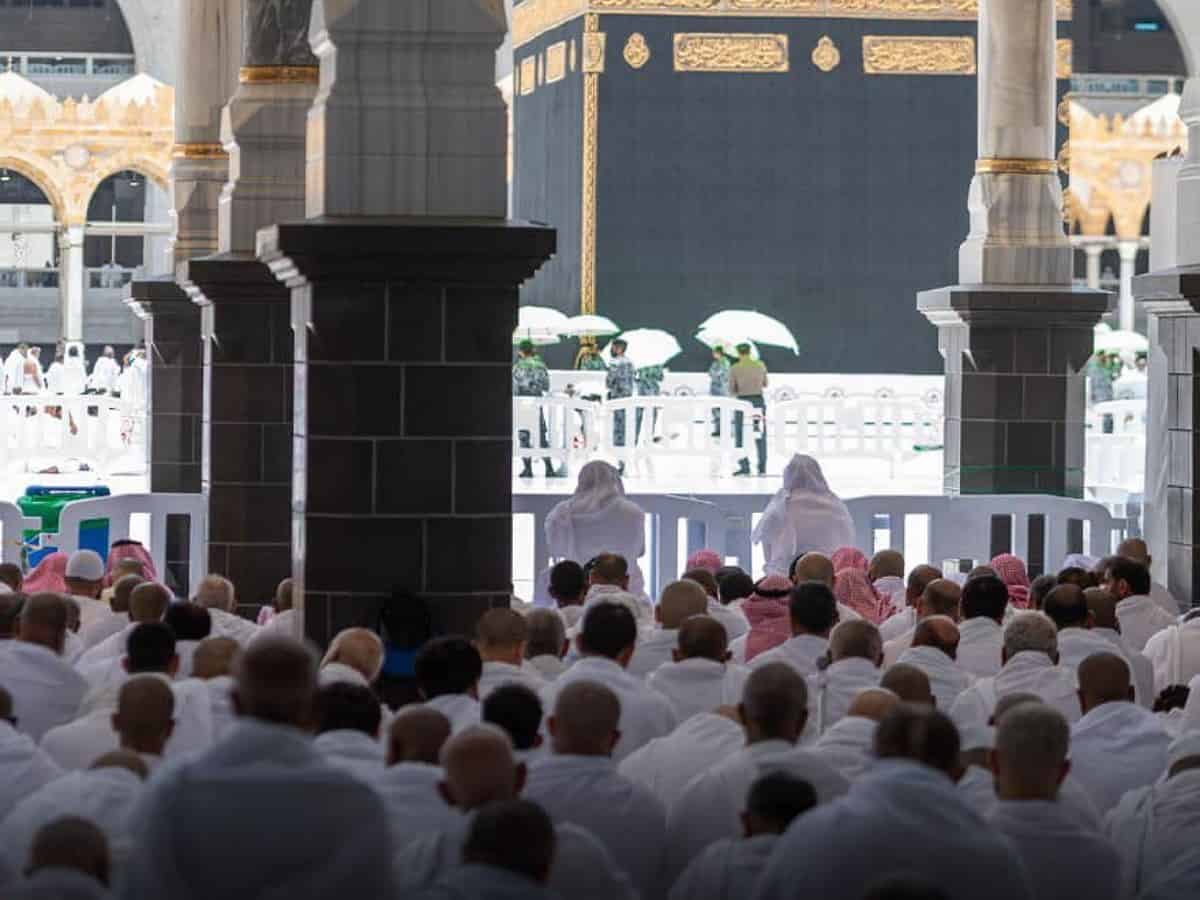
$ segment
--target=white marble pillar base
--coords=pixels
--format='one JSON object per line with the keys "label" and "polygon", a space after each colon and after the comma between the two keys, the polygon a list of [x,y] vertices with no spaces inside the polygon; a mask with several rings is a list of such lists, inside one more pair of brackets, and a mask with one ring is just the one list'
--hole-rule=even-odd
{"label": "white marble pillar base", "polygon": [[305,147],[306,119],[317,87],[312,84],[284,83],[280,84],[242,84],[225,110],[222,126],[222,140],[229,152],[229,180],[222,190],[219,202],[219,252],[255,252],[257,229],[282,221],[305,218]]}
{"label": "white marble pillar base", "polygon": [[1191,77],[1186,82],[1180,109],[1180,116],[1187,125],[1189,132],[1189,150],[1188,157],[1178,174],[1177,213],[1177,266],[1200,264],[1200,77]]}
{"label": "white marble pillar base", "polygon": [[971,183],[968,204],[971,225],[969,235],[959,250],[959,283],[964,284],[1006,284],[1069,285],[1073,275],[1072,249],[1063,229],[1061,185],[1057,175],[976,174]]}

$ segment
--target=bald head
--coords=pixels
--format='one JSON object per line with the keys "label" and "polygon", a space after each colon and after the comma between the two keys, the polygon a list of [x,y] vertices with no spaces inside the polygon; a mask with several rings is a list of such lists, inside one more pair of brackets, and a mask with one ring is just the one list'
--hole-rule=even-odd
{"label": "bald head", "polygon": [[869,660],[877,667],[881,665],[883,658],[882,640],[878,628],[867,620],[859,619],[839,623],[831,632],[829,644],[830,655],[833,662],[851,658],[860,658]]}
{"label": "bald head", "polygon": [[677,630],[688,617],[705,614],[709,598],[704,590],[697,582],[689,580],[681,580],[669,584],[663,591],[654,614],[664,630]]}
{"label": "bald head", "polygon": [[240,651],[240,647],[236,641],[227,637],[210,637],[200,642],[194,651],[192,663],[192,675],[198,679],[207,680],[233,674],[235,661]]}
{"label": "bald head", "polygon": [[880,686],[894,694],[905,703],[929,706],[936,705],[929,678],[923,670],[908,664],[897,664],[890,667],[881,678]]}
{"label": "bald head", "polygon": [[1120,631],[1116,610],[1118,600],[1115,595],[1102,588],[1088,588],[1084,593],[1085,600],[1092,617],[1093,627]]}
{"label": "bald head", "polygon": [[727,635],[724,627],[714,619],[705,615],[690,617],[680,626],[678,637],[678,649],[675,655],[676,661],[697,658],[724,663],[728,656]]}
{"label": "bald head", "polygon": [[522,786],[522,776],[514,760],[511,741],[502,730],[493,725],[483,724],[466,728],[448,740],[441,753],[441,762],[445,775],[441,790],[446,801],[465,813],[490,803],[508,801],[516,798]]}
{"label": "bald head", "polygon": [[232,612],[236,602],[236,594],[233,584],[227,579],[219,575],[209,575],[200,580],[193,602],[212,610]]}
{"label": "bald head", "polygon": [[388,745],[387,764],[391,766],[401,763],[422,763],[437,766],[443,749],[451,734],[451,724],[446,716],[437,710],[421,705],[411,705],[401,709],[392,721],[388,733]]}
{"label": "bald head", "polygon": [[1085,658],[1078,666],[1077,673],[1081,706],[1084,713],[1104,704],[1114,702],[1131,702],[1134,696],[1129,666],[1123,658],[1111,653],[1098,653]]}
{"label": "bald head", "polygon": [[31,596],[24,603],[19,616],[17,635],[18,640],[42,646],[61,655],[68,626],[68,607],[65,597],[55,593],[39,593]]}
{"label": "bald head", "polygon": [[1068,628],[1090,628],[1092,623],[1089,613],[1084,590],[1074,584],[1064,583],[1056,586],[1043,599],[1042,610],[1055,624],[1059,631]]}
{"label": "bald head", "polygon": [[313,706],[316,689],[316,658],[308,647],[290,638],[269,636],[259,638],[237,657],[234,669],[234,687],[231,695],[235,712],[240,716],[307,730],[313,725]]}
{"label": "bald head", "polygon": [[489,610],[481,617],[476,626],[476,634],[477,646],[486,661],[488,650],[511,650],[519,648],[527,639],[527,627],[525,617],[510,608],[497,608]]}
{"label": "bald head", "polygon": [[898,696],[889,690],[876,688],[872,688],[860,692],[853,699],[846,715],[869,719],[876,722],[880,721],[897,705],[901,702]]}
{"label": "bald head", "polygon": [[139,623],[148,623],[161,621],[172,599],[169,591],[162,585],[151,582],[143,582],[133,588],[130,595],[129,608],[129,613],[131,621]]}
{"label": "bald head", "polygon": [[889,549],[879,551],[872,557],[868,569],[868,578],[873,582],[885,577],[894,577],[903,578],[905,565],[903,555],[898,551]]}
{"label": "bald head", "polygon": [[293,579],[289,578],[285,578],[279,584],[276,589],[273,600],[273,606],[277,612],[282,612],[293,608]]}
{"label": "bald head", "polygon": [[769,663],[753,671],[745,684],[739,711],[747,732],[749,744],[770,740],[784,740],[793,744],[798,741],[807,720],[807,686],[804,678],[789,665],[784,663]]}
{"label": "bald head", "polygon": [[110,606],[115,613],[128,613],[130,609],[132,592],[139,586],[145,582],[145,578],[137,574],[127,574],[115,581],[110,602]]}
{"label": "bald head", "polygon": [[943,577],[942,571],[930,565],[919,565],[910,572],[906,584],[906,602],[912,606],[916,606],[929,583]]}
{"label": "bald head", "polygon": [[334,638],[321,664],[323,666],[333,663],[338,663],[346,666],[361,674],[368,684],[374,683],[382,670],[385,654],[382,641],[376,633],[367,629],[355,627],[343,630]]}
{"label": "bald head", "polygon": [[620,737],[618,728],[622,706],[615,692],[598,682],[576,681],[564,688],[558,695],[553,713],[547,723],[554,752],[559,755],[610,756]]}
{"label": "bald head", "polygon": [[914,630],[912,642],[913,647],[927,646],[939,650],[951,659],[956,659],[960,636],[958,627],[953,619],[947,616],[937,615],[920,620]]}
{"label": "bald head", "polygon": [[149,777],[149,768],[144,759],[136,753],[128,750],[118,750],[107,753],[96,759],[89,768],[93,770],[112,768],[124,769],[134,774],[144,781]]}
{"label": "bald head", "polygon": [[42,869],[66,869],[75,871],[94,879],[106,887],[109,883],[110,859],[107,839],[97,826],[83,818],[63,817],[43,826],[37,832],[32,842],[26,873],[31,875]]}
{"label": "bald head", "polygon": [[1068,773],[1067,757],[1070,740],[1070,727],[1061,713],[1044,703],[1024,703],[1006,711],[997,718],[995,745],[991,755],[991,765],[996,778],[997,795],[1003,800],[1056,800],[1059,786]]}
{"label": "bald head", "polygon": [[792,575],[793,582],[798,585],[808,581],[817,581],[823,583],[832,590],[835,574],[833,564],[829,557],[819,553],[812,552],[804,555],[794,565]]}
{"label": "bald head", "polygon": [[960,586],[951,581],[941,578],[930,581],[926,586],[918,603],[918,612],[922,618],[932,616],[946,616],[957,622],[960,617],[960,600],[962,592]]}
{"label": "bald head", "polygon": [[138,753],[161,756],[174,728],[174,695],[169,685],[164,679],[151,675],[139,675],[131,678],[122,686],[118,698],[117,708],[112,718],[113,729],[119,735],[121,748]]}
{"label": "bald head", "polygon": [[1149,567],[1152,561],[1147,544],[1142,538],[1127,538],[1119,544],[1115,555],[1136,561],[1144,566]]}
{"label": "bald head", "polygon": [[531,659],[541,656],[551,656],[560,658],[565,654],[566,640],[565,627],[561,616],[555,611],[547,609],[533,609],[526,618],[527,636],[525,651],[526,658]]}
{"label": "bald head", "polygon": [[910,759],[955,777],[959,770],[960,739],[956,727],[947,716],[927,706],[904,703],[891,710],[877,726],[874,742],[875,755],[880,759],[897,758]]}

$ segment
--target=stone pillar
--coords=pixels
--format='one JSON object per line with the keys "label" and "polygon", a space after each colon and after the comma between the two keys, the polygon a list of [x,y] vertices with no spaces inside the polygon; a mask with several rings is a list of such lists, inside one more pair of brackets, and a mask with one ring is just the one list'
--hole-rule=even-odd
{"label": "stone pillar", "polygon": [[552,230],[505,221],[504,110],[494,83],[494,55],[506,28],[500,8],[470,0],[415,4],[378,0],[315,0],[311,42],[321,61],[321,87],[308,130],[309,214],[323,217],[279,225],[259,233],[258,253],[292,290],[292,323],[295,338],[293,540],[296,604],[308,635],[320,641],[346,625],[372,621],[380,602],[401,587],[426,597],[441,628],[468,632],[483,609],[509,603],[511,584],[511,329],[515,326],[519,287],[555,249]]}
{"label": "stone pillar", "polygon": [[84,227],[80,225],[68,225],[59,233],[59,276],[61,305],[61,335],[65,341],[83,341],[84,296],[86,275],[84,265]]}
{"label": "stone pillar", "polygon": [[917,307],[939,330],[939,345],[946,365],[945,486],[948,493],[1043,493],[1082,497],[1084,454],[1084,365],[1092,353],[1093,327],[1108,306],[1106,293],[1072,287],[1072,251],[1062,225],[1062,192],[1055,160],[1055,0],[981,0],[979,22],[979,157],[969,193],[970,231],[959,253],[959,285],[920,293]]}
{"label": "stone pillar", "polygon": [[1096,290],[1100,289],[1101,269],[1101,260],[1104,249],[1104,245],[1097,243],[1090,243],[1082,245],[1086,256],[1086,281],[1089,288]]}
{"label": "stone pillar", "polygon": [[304,214],[306,117],[316,90],[317,68],[306,41],[310,0],[292,0],[282,6],[284,31],[270,13],[272,4],[257,0],[245,6],[243,62],[239,87],[225,111],[221,134],[230,157],[229,179],[220,196],[217,254],[186,261],[180,268],[191,299],[203,308],[205,442],[203,448],[203,489],[210,501],[209,570],[224,574],[238,585],[239,599],[247,612],[271,600],[276,584],[291,572],[292,397],[293,363],[290,292],[254,254],[257,229]]}
{"label": "stone pillar", "polygon": [[1134,307],[1133,280],[1136,273],[1136,266],[1137,256],[1140,248],[1138,240],[1122,240],[1117,243],[1120,260],[1120,289],[1118,305],[1118,313],[1119,329],[1124,330],[1134,330]]}

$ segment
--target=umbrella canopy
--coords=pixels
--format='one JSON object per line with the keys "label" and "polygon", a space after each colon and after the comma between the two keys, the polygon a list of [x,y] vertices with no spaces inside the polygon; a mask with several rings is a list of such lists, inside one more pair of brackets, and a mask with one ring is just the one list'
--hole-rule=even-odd
{"label": "umbrella canopy", "polygon": [[757,312],[744,310],[727,310],[715,314],[700,325],[699,331],[736,344],[746,342],[785,348],[798,355],[798,347],[795,337],[783,323],[773,318]]}
{"label": "umbrella canopy", "polygon": [[621,329],[612,320],[602,316],[594,315],[578,315],[568,319],[561,333],[566,336],[579,337],[601,337],[614,335],[619,333]]}
{"label": "umbrella canopy", "polygon": [[[720,348],[727,356],[736,358],[737,354],[736,347],[739,342],[716,336],[705,330],[701,330],[694,336],[698,341],[711,349]],[[758,347],[753,341],[748,341],[751,347],[751,357],[756,360],[760,359]]]}
{"label": "umbrella canopy", "polygon": [[[655,366],[665,366],[669,361],[682,352],[682,347],[673,335],[658,329],[635,329],[621,334],[619,338],[627,343],[626,354],[636,368],[645,368]],[[601,355],[607,362],[611,361],[611,340]]]}
{"label": "umbrella canopy", "polygon": [[1149,349],[1148,338],[1134,331],[1116,330],[1101,331],[1097,330],[1095,334],[1094,348],[1097,352],[1101,351],[1113,353],[1119,353],[1130,352],[1134,353],[1145,352]]}
{"label": "umbrella canopy", "polygon": [[514,345],[526,340],[542,346],[558,343],[561,334],[568,321],[568,317],[559,311],[551,308],[535,306],[524,306],[519,309],[518,327],[513,331],[513,341]]}
{"label": "umbrella canopy", "polygon": [[513,346],[517,346],[523,342],[528,341],[536,346],[547,346],[558,344],[561,339],[557,333],[533,329],[518,330],[513,332],[512,342]]}

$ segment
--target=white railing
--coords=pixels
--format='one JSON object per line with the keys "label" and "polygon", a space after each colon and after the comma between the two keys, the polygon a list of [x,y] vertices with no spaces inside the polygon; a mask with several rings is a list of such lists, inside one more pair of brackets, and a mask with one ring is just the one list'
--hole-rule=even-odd
{"label": "white railing", "polygon": [[1088,490],[1098,494],[1102,491],[1106,495],[1116,492],[1127,494],[1140,494],[1144,491],[1146,456],[1146,432],[1131,432],[1108,434],[1091,432],[1086,437],[1086,486]]}
{"label": "white railing", "polygon": [[[739,413],[744,417],[747,445],[752,443],[757,425],[755,408],[747,402],[730,398],[670,396],[624,398],[602,404],[602,438],[608,442],[608,454],[620,461],[635,464],[660,458],[685,457],[705,457],[713,467],[730,465],[732,460],[753,451],[739,450],[736,445],[737,436],[734,425]],[[622,420],[623,428],[617,428]]]}
{"label": "white railing", "polygon": [[133,400],[103,395],[22,395],[0,396],[0,467],[6,470],[19,463],[25,471],[74,460],[86,462],[94,471],[103,472],[117,460],[130,455],[145,458],[145,409]]}
{"label": "white railing", "polygon": [[[1102,505],[1087,501],[1040,495],[983,495],[958,497],[936,496],[865,496],[845,501],[856,525],[859,547],[868,554],[887,548],[903,549],[909,568],[925,563],[941,566],[945,560],[987,560],[1002,552],[1011,552],[1045,571],[1055,571],[1069,552],[1085,552],[1096,557],[1109,554],[1128,533],[1126,522],[1111,515]],[[646,494],[627,495],[647,513],[647,593],[655,598],[663,586],[679,576],[687,555],[707,546],[757,576],[762,572],[753,572],[751,535],[754,518],[764,510],[772,495],[766,494],[708,494],[685,496]],[[533,516],[532,558],[525,561],[536,576],[552,564],[543,526],[551,508],[571,495],[566,493],[516,494],[513,498],[513,513]],[[680,527],[685,528],[686,540],[680,541]]]}

